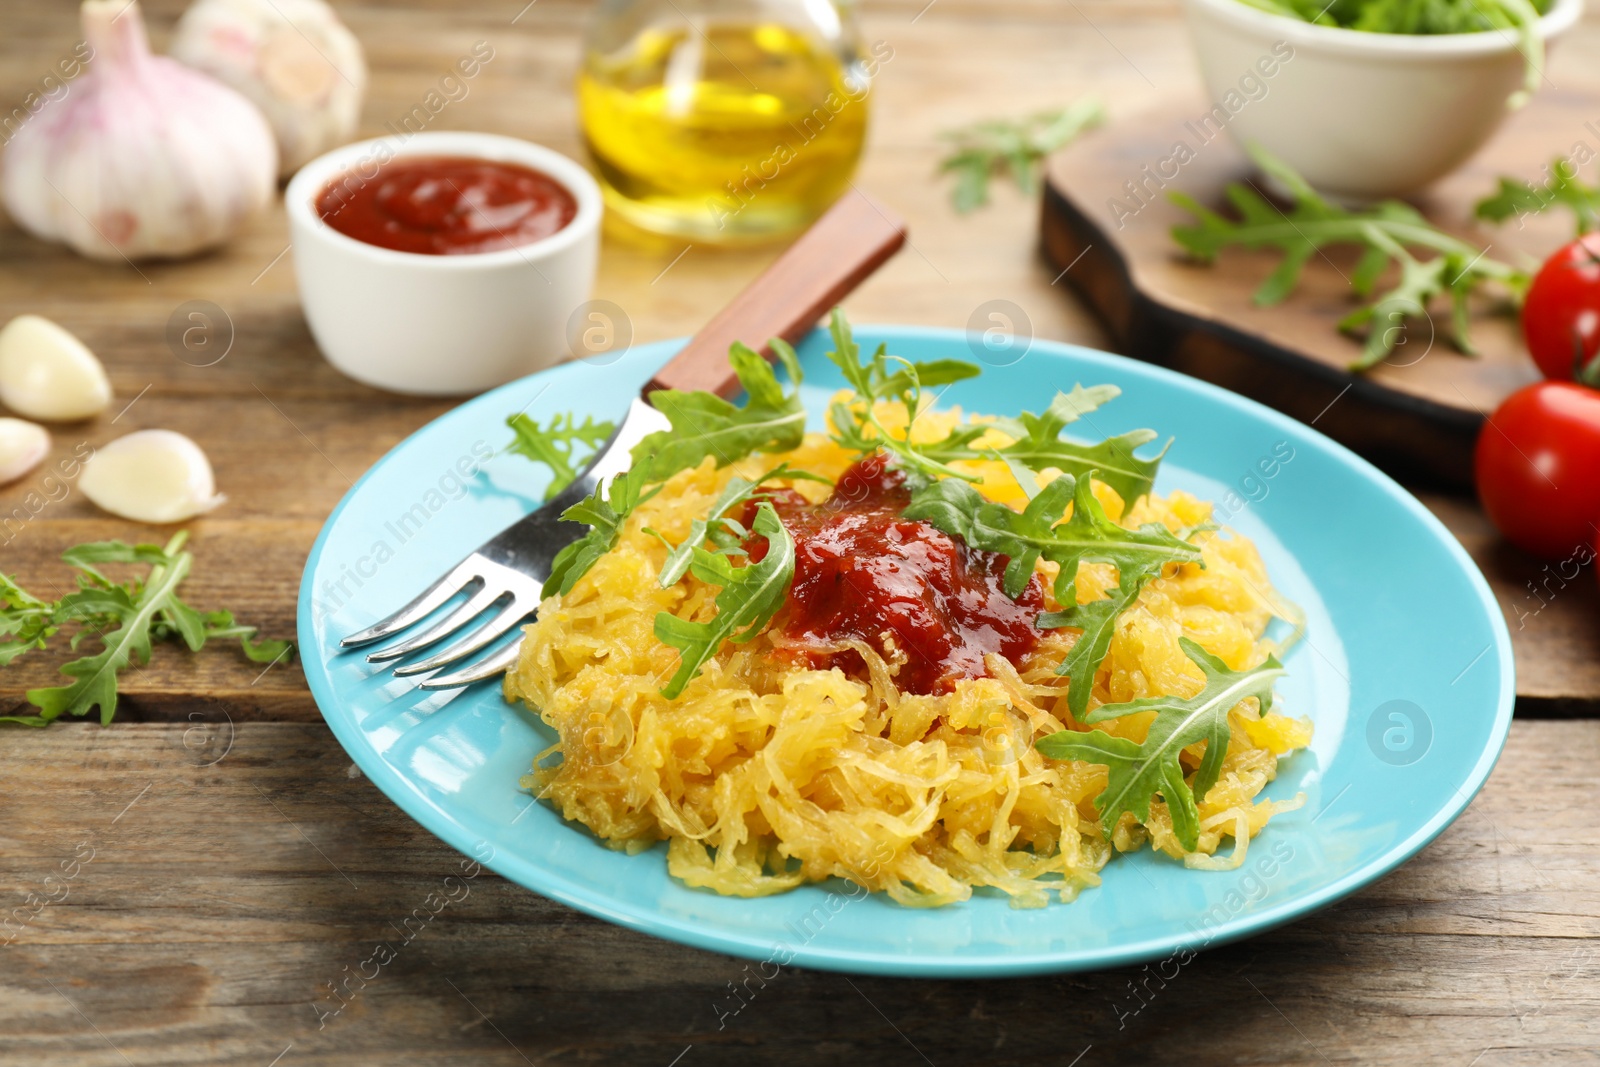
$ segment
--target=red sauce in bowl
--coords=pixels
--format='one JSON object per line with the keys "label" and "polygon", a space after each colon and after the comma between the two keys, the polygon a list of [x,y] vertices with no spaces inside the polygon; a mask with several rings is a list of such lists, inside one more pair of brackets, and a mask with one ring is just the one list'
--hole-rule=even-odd
{"label": "red sauce in bowl", "polygon": [[577,203],[572,193],[548,175],[518,164],[477,158],[408,156],[389,161],[370,178],[352,171],[330,182],[317,196],[315,207],[322,220],[340,233],[368,244],[397,251],[436,255],[454,255],[497,251],[537,242],[565,228],[577,214]]}
{"label": "red sauce in bowl", "polygon": [[[1035,648],[1040,638],[1034,623],[1043,606],[1043,586],[1033,575],[1020,598],[1014,601],[1003,590],[1002,579],[1008,557],[972,549],[927,523],[901,517],[911,497],[903,474],[878,454],[859,461],[838,480],[831,498],[814,506],[793,490],[774,490],[770,500],[796,544],[796,568],[789,599],[777,623],[800,650],[854,637],[883,652],[886,631],[907,659],[895,679],[901,690],[921,694],[950,692],[956,679],[986,677],[983,655],[994,651],[1013,661]],[[857,652],[801,651],[801,656],[813,667],[865,668]],[[763,558],[767,544],[760,538],[748,546],[753,560]],[[754,505],[746,509],[745,526],[753,519]]]}

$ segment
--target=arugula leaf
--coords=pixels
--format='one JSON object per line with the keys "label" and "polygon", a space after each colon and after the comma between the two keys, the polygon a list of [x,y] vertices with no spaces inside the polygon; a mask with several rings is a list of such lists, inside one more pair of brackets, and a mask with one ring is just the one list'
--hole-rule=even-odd
{"label": "arugula leaf", "polygon": [[[67,662],[60,671],[74,681],[64,686],[31,689],[25,695],[40,712],[24,716],[0,716],[1,721],[44,727],[65,713],[81,717],[98,706],[102,724],[109,724],[116,712],[119,673],[149,663],[154,642],[180,640],[192,651],[199,651],[209,639],[238,637],[246,656],[258,662],[275,662],[294,648],[288,641],[252,641],[258,630],[236,624],[228,611],[200,613],[179,599],[177,590],[192,568],[193,556],[182,549],[187,534],[179,532],[165,546],[128,544],[114,541],[86,543],[64,552],[61,558],[80,572],[78,588],[52,604],[31,596],[9,579],[0,578],[0,597],[6,604],[0,615],[0,664],[7,664],[29,649],[39,647],[64,624],[75,623],[80,626],[69,642],[74,651],[90,634],[100,637],[102,651]],[[142,564],[151,567],[144,579],[115,584],[99,567],[105,563]]]}
{"label": "arugula leaf", "polygon": [[48,638],[58,630],[52,605],[29,594],[6,575],[0,574],[0,601],[6,605],[0,612],[0,666],[5,666],[32,650],[44,648]]}
{"label": "arugula leaf", "polygon": [[1171,441],[1155,456],[1145,460],[1134,455],[1135,450],[1158,436],[1153,430],[1139,429],[1091,445],[1060,438],[1062,431],[1069,425],[1120,395],[1121,389],[1110,384],[1086,388],[1076,383],[1071,393],[1058,393],[1043,415],[1024,412],[1016,419],[999,420],[996,427],[1015,439],[1013,444],[997,450],[1002,460],[1015,461],[1037,473],[1052,467],[1079,477],[1095,470],[1097,478],[1117,491],[1128,506],[1152,490],[1155,475]]}
{"label": "arugula leaf", "polygon": [[[1205,684],[1194,697],[1159,696],[1100,707],[1080,718],[1088,724],[1150,711],[1157,712],[1144,742],[1138,743],[1100,731],[1062,731],[1037,741],[1035,747],[1049,758],[1097,763],[1109,768],[1108,787],[1095,799],[1103,827],[1109,835],[1124,812],[1131,812],[1143,823],[1148,823],[1151,799],[1159,792],[1168,806],[1175,835],[1184,848],[1192,853],[1198,846],[1199,819],[1197,807],[1218,779],[1230,739],[1229,712],[1245,698],[1258,697],[1262,713],[1271,708],[1273,686],[1285,670],[1270,656],[1262,665],[1236,673],[1189,638],[1181,638],[1180,646],[1204,674]],[[1185,747],[1204,741],[1207,747],[1192,784],[1186,783],[1179,756]]]}
{"label": "arugula leaf", "polygon": [[[1003,589],[1013,600],[1021,596],[1038,560],[1053,540],[1054,526],[1074,493],[1074,478],[1065,474],[1042,488],[1021,513],[1001,503],[988,501],[969,484],[955,478],[928,483],[916,489],[903,517],[928,522],[951,536],[960,537],[970,548],[1007,555],[1009,561],[1002,577]],[[1070,585],[1070,578],[1057,581],[1057,591]]]}
{"label": "arugula leaf", "polygon": [[597,560],[616,545],[623,524],[636,507],[653,496],[669,477],[714,455],[719,468],[756,452],[781,452],[797,448],[803,440],[806,415],[798,390],[804,376],[793,347],[775,337],[768,343],[790,376],[791,388],[787,393],[763,356],[738,341],[730,347],[729,360],[749,398],[743,408],[710,393],[660,389],[651,393],[648,401],[668,418],[672,428],[647,435],[633,448],[631,468],[562,513],[561,520],[589,525],[589,531],[557,552],[541,594],[548,596],[568,593]]}
{"label": "arugula leaf", "polygon": [[806,415],[798,390],[803,376],[793,349],[779,338],[768,342],[790,373],[792,389],[786,393],[769,363],[749,347],[736,341],[730,348],[729,360],[749,398],[742,408],[709,392],[661,390],[650,393],[649,403],[669,418],[672,428],[647,435],[632,451],[634,468],[647,470],[651,482],[659,482],[684,469],[695,467],[708,456],[715,456],[719,468],[758,451],[770,453],[796,449],[803,439]]}
{"label": "arugula leaf", "polygon": [[694,550],[709,539],[725,554],[735,551],[749,533],[729,514],[751,499],[761,495],[765,484],[778,479],[807,480],[830,484],[825,478],[781,464],[752,481],[736,476],[727,483],[715,499],[708,514],[692,522],[689,536],[675,547],[668,542],[669,552],[658,578],[661,588],[667,588],[677,583],[689,569]]}
{"label": "arugula leaf", "polygon": [[682,619],[663,611],[655,619],[655,635],[660,641],[681,651],[678,671],[661,691],[667,699],[675,699],[725,640],[743,644],[758,635],[783,604],[793,578],[796,546],[769,502],[761,500],[752,526],[755,534],[767,538],[767,554],[758,562],[735,568],[728,556],[695,545],[690,569],[702,581],[722,587],[715,600],[717,614],[712,621],[703,623]]}
{"label": "arugula leaf", "polygon": [[151,654],[151,626],[165,609],[192,565],[191,554],[176,552],[164,555],[164,562],[153,567],[146,581],[115,616],[118,626],[102,633],[103,652],[66,663],[60,671],[76,680],[66,686],[28,690],[28,701],[40,709],[40,717],[50,722],[65,712],[80,717],[98,705],[103,726],[110,723],[117,705],[117,675],[124,669],[148,664]]}
{"label": "arugula leaf", "polygon": [[275,663],[293,652],[295,646],[290,641],[278,639],[267,639],[255,640],[258,629],[237,624],[231,612],[219,610],[203,613],[204,640],[237,638],[244,656],[254,663]]}
{"label": "arugula leaf", "polygon": [[550,574],[542,589],[542,596],[566,595],[599,558],[615,546],[626,518],[640,504],[660,491],[660,485],[645,494],[643,488],[650,475],[648,465],[640,464],[610,480],[609,485],[597,487],[590,496],[566,509],[561,516],[561,520],[587,524],[590,528],[585,534],[562,548],[553,559]]}
{"label": "arugula leaf", "polygon": [[1068,709],[1080,719],[1086,715],[1096,672],[1107,656],[1114,636],[1116,619],[1132,604],[1152,576],[1149,571],[1119,570],[1117,584],[1106,591],[1106,595],[1100,599],[1073,605],[1057,613],[1042,613],[1036,625],[1043,629],[1069,627],[1081,629],[1083,633],[1057,667],[1057,675],[1069,676]]}
{"label": "arugula leaf", "polygon": [[952,204],[958,213],[966,214],[988,203],[990,177],[1009,176],[1023,193],[1030,195],[1037,189],[1037,173],[1040,161],[1087,130],[1105,122],[1105,110],[1098,98],[1086,97],[1065,108],[1041,112],[1016,120],[988,120],[947,132],[941,136],[953,143],[953,151],[940,162],[939,173],[953,173],[957,181],[952,191]]}
{"label": "arugula leaf", "polygon": [[[946,385],[978,376],[981,369],[970,362],[948,359],[917,363],[888,355],[886,346],[881,344],[870,360],[864,362],[848,321],[836,307],[829,322],[834,348],[826,357],[838,367],[858,398],[855,403],[834,402],[829,411],[836,442],[845,448],[864,453],[887,450],[899,466],[926,477],[947,477],[976,482],[977,477],[948,467],[949,460],[976,458],[979,454],[970,445],[988,429],[981,425],[958,426],[938,442],[912,444],[909,438],[919,412],[922,387]],[[884,401],[901,403],[907,412],[906,437],[894,437],[879,419],[874,406]]]}
{"label": "arugula leaf", "polygon": [[522,455],[549,468],[553,478],[545,493],[544,500],[548,501],[578,477],[582,466],[577,461],[576,446],[583,446],[583,458],[605,443],[616,427],[609,421],[596,422],[592,416],[586,416],[580,424],[571,413],[554,415],[548,425],[543,425],[528,415],[520,413],[507,417],[506,424],[516,435],[506,451]]}
{"label": "arugula leaf", "polygon": [[[1341,330],[1369,327],[1362,355],[1351,363],[1351,370],[1366,370],[1385,359],[1401,340],[1406,319],[1426,316],[1430,299],[1448,293],[1453,304],[1455,344],[1464,352],[1473,352],[1467,332],[1466,297],[1484,283],[1498,283],[1519,303],[1530,281],[1527,273],[1484,255],[1486,251],[1433,227],[1415,208],[1398,201],[1386,201],[1360,211],[1347,210],[1322,198],[1291,168],[1257,146],[1249,150],[1257,165],[1286,189],[1295,203],[1285,213],[1248,184],[1229,184],[1226,195],[1241,217],[1236,221],[1222,217],[1181,192],[1170,192],[1169,199],[1195,216],[1195,224],[1172,227],[1172,238],[1200,262],[1211,263],[1222,249],[1235,245],[1249,249],[1277,249],[1284,254],[1279,266],[1256,291],[1255,302],[1263,306],[1279,303],[1292,292],[1306,262],[1328,245],[1353,244],[1365,248],[1351,285],[1358,295],[1368,297],[1391,260],[1402,268],[1398,285],[1340,323]],[[1408,249],[1422,248],[1440,254],[1431,261],[1419,261]]]}
{"label": "arugula leaf", "polygon": [[1600,186],[1589,185],[1578,179],[1578,167],[1565,159],[1558,158],[1547,169],[1548,178],[1539,185],[1502,176],[1495,193],[1479,201],[1475,207],[1475,216],[1500,224],[1513,216],[1521,219],[1528,215],[1537,214],[1555,206],[1564,206],[1574,214],[1577,235],[1582,236],[1600,227]]}
{"label": "arugula leaf", "polygon": [[[1086,712],[1095,672],[1108,651],[1116,618],[1167,563],[1202,562],[1201,549],[1154,522],[1132,530],[1111,521],[1091,491],[1095,471],[1076,477],[1065,473],[1041,489],[1022,512],[986,500],[968,484],[948,479],[916,489],[904,517],[926,521],[974,548],[1010,557],[1002,579],[1005,590],[1014,599],[1021,594],[1040,556],[1060,565],[1052,593],[1065,610],[1040,615],[1036,625],[1042,628],[1076,627],[1085,631],[1056,672],[1071,675],[1067,701],[1075,716]],[[1120,577],[1111,598],[1078,604],[1075,580],[1080,563],[1114,564]],[[1065,523],[1059,521],[1070,500],[1073,514]]]}

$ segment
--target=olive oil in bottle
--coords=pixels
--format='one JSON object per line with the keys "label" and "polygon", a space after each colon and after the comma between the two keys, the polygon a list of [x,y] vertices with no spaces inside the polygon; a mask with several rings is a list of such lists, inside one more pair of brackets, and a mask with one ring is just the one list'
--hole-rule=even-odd
{"label": "olive oil in bottle", "polygon": [[[866,130],[869,82],[882,57],[857,58],[848,20],[809,27],[762,19],[763,6],[702,2],[697,6],[671,2],[650,21],[638,16],[654,3],[629,3],[604,5],[591,35],[577,87],[581,124],[609,208],[643,229],[710,243],[742,243],[782,237],[809,225],[846,189],[859,159]],[[623,39],[616,29],[630,23],[642,27]],[[815,2],[794,5],[797,13],[815,13]]]}

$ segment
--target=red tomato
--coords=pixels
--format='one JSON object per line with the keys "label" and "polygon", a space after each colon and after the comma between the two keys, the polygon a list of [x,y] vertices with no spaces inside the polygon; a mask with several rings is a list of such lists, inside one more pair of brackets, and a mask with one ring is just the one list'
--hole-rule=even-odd
{"label": "red tomato", "polygon": [[1524,303],[1522,318],[1524,335],[1531,356],[1547,379],[1572,380],[1580,349],[1585,366],[1600,352],[1600,232],[1575,240],[1550,257],[1535,276]]}
{"label": "red tomato", "polygon": [[1558,560],[1595,541],[1600,522],[1600,391],[1570,382],[1543,381],[1526,387],[1508,397],[1489,419],[1478,438],[1475,461],[1477,489],[1487,514],[1507,539],[1531,553]]}

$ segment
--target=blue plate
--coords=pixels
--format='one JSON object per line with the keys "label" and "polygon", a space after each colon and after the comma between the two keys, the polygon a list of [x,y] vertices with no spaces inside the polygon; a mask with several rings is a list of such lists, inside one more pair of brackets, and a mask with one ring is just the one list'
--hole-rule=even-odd
{"label": "blue plate", "polygon": [[[1505,623],[1486,582],[1450,533],[1406,491],[1361,459],[1304,425],[1221,389],[1159,368],[1075,346],[1036,342],[1024,353],[969,347],[967,334],[886,326],[857,330],[860,341],[912,359],[984,356],[985,374],[950,388],[940,402],[992,414],[1039,408],[1076,382],[1117,384],[1124,396],[1091,417],[1095,435],[1148,426],[1176,438],[1156,485],[1220,502],[1229,524],[1256,541],[1278,588],[1308,613],[1307,637],[1291,652],[1279,691],[1287,713],[1312,717],[1316,734],[1310,749],[1285,760],[1266,797],[1307,796],[1303,809],[1277,817],[1250,845],[1245,865],[1231,872],[1196,871],[1149,852],[1116,856],[1075,903],[1022,911],[984,890],[963,904],[932,910],[905,909],[841,881],[750,901],[687,888],[667,876],[662,847],[633,857],[614,851],[518,789],[518,779],[553,736],[531,713],[504,703],[497,683],[428,694],[337,649],[337,639],[386,615],[489,536],[539,503],[546,481],[541,469],[518,456],[491,456],[509,437],[502,420],[520,409],[542,418],[568,410],[613,419],[681,342],[644,345],[601,363],[571,363],[478,396],[423,428],[376,464],[335,509],[310,554],[299,598],[299,637],[311,690],[334,734],[370,780],[429,831],[513,881],[583,911],[660,937],[763,961],[866,973],[931,976],[999,976],[1098,968],[1174,957],[1294,919],[1369,884],[1417,853],[1463,810],[1491,772],[1508,732],[1514,696],[1512,652]],[[819,331],[800,348],[813,427],[820,428],[826,398],[842,385]]]}

